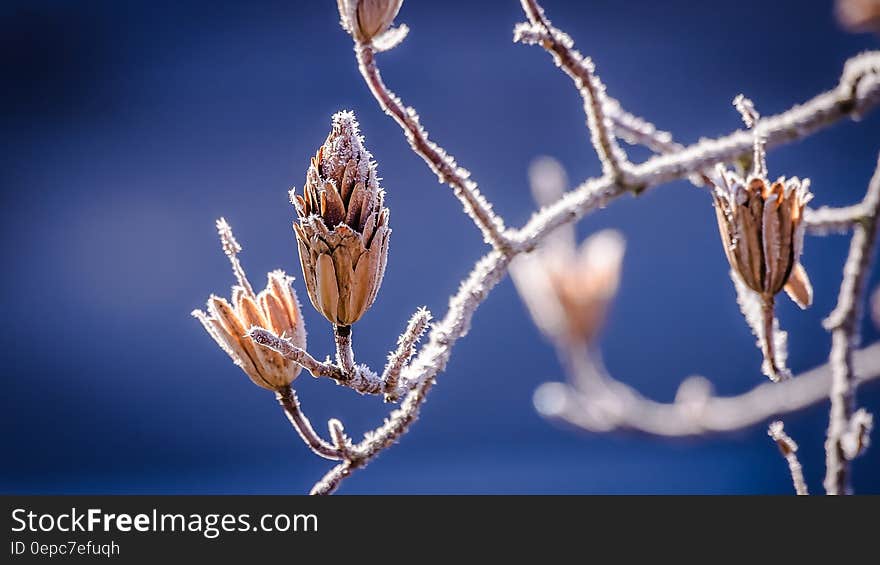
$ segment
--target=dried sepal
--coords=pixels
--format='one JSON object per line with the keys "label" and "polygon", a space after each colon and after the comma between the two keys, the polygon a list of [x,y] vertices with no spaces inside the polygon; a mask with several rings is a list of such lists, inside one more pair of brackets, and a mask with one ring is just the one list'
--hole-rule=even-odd
{"label": "dried sepal", "polygon": [[402,0],[337,0],[342,27],[354,37],[358,42],[369,43],[377,38],[381,38],[388,31],[402,4]]}
{"label": "dried sepal", "polygon": [[384,274],[390,231],[388,225],[389,211],[384,205],[384,192],[379,186],[375,163],[363,144],[356,120],[352,112],[340,112],[333,116],[331,132],[312,160],[307,173],[302,196],[291,191],[291,201],[296,209],[298,220],[294,225],[302,269],[311,303],[322,315],[335,325],[348,326],[360,319],[376,298]]}
{"label": "dried sepal", "polygon": [[213,339],[248,376],[258,386],[274,391],[285,389],[301,372],[301,366],[276,352],[256,344],[246,335],[251,327],[262,327],[291,340],[297,346],[306,349],[306,331],[295,292],[291,285],[293,278],[278,270],[268,273],[267,287],[256,296],[250,288],[242,285],[247,279],[237,257],[241,249],[234,237],[228,223],[221,218],[218,225],[222,246],[230,261],[239,284],[233,287],[231,303],[223,298],[212,295],[208,300],[206,311],[196,310],[192,312]]}

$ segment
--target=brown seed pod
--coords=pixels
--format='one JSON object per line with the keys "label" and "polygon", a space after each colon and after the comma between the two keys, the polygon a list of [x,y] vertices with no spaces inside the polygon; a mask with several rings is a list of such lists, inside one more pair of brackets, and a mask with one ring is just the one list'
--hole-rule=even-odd
{"label": "brown seed pod", "polygon": [[716,215],[725,253],[730,265],[749,288],[764,297],[771,298],[783,289],[802,309],[812,304],[812,288],[806,272],[800,262],[804,234],[803,217],[804,208],[811,198],[808,179],[801,180],[796,177],[787,180],[781,177],[771,184],[766,178],[751,175],[746,181],[731,171],[720,170],[721,186],[715,186],[714,196]]}
{"label": "brown seed pod", "polygon": [[301,265],[309,296],[314,307],[335,325],[348,326],[360,319],[376,298],[384,273],[391,230],[388,226],[389,211],[384,205],[384,192],[379,186],[375,163],[363,143],[354,114],[350,112],[338,112],[332,119],[333,127],[325,142],[311,161],[302,195],[291,192],[291,200],[297,211],[298,221],[294,223]]}
{"label": "brown seed pod", "polygon": [[296,347],[306,349],[306,332],[297,297],[291,285],[293,279],[280,270],[269,272],[266,289],[255,295],[236,256],[241,249],[225,220],[221,218],[217,223],[223,248],[232,263],[238,284],[233,286],[231,303],[224,298],[212,295],[207,302],[207,312],[196,310],[192,312],[216,342],[250,378],[258,386],[271,390],[280,390],[288,386],[299,374],[302,368],[299,364],[284,358],[281,354],[255,344],[246,334],[251,327],[261,327],[290,340]]}

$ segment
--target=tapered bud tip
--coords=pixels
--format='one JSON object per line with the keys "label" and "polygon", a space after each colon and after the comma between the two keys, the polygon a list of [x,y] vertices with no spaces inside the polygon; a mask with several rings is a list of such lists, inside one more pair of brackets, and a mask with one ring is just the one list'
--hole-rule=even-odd
{"label": "tapered bud tip", "polygon": [[349,110],[344,110],[336,113],[331,117],[332,129],[331,136],[343,136],[354,137],[359,136],[359,125],[357,120],[353,111]]}
{"label": "tapered bud tip", "polygon": [[374,169],[375,165],[372,160],[372,155],[365,149],[363,137],[360,133],[359,124],[353,112],[348,110],[338,112],[331,117],[332,128],[321,150],[321,171],[324,178],[331,179],[337,184],[337,190],[343,190],[341,184],[345,179],[345,170],[348,165],[349,161],[355,160],[356,166],[351,179],[357,182],[365,182],[368,188],[377,189],[377,181]]}

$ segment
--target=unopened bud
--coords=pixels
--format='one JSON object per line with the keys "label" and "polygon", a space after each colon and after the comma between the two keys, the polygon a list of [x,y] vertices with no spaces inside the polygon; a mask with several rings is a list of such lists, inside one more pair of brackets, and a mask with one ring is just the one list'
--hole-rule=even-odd
{"label": "unopened bud", "polygon": [[384,205],[384,192],[379,186],[375,163],[363,143],[354,114],[350,112],[340,112],[333,116],[333,129],[310,163],[302,196],[291,190],[291,200],[297,210],[298,220],[294,224],[302,269],[310,299],[314,307],[336,326],[348,326],[357,321],[374,302],[383,278],[387,258],[390,229],[388,225],[389,211]]}

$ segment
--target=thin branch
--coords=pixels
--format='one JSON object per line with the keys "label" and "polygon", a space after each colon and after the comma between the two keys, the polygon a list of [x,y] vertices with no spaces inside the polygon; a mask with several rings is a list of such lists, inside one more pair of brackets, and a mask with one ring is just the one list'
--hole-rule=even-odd
{"label": "thin branch", "polygon": [[276,392],[276,397],[287,415],[289,420],[300,436],[313,452],[326,459],[337,460],[344,458],[340,450],[323,440],[315,431],[302,411],[295,392],[292,388],[288,386]]}
{"label": "thin branch", "polygon": [[[827,399],[831,386],[831,367],[825,364],[780,383],[766,382],[745,393],[730,397],[713,396],[710,382],[702,377],[692,377],[681,383],[674,403],[658,402],[645,397],[628,385],[608,377],[605,387],[609,393],[604,395],[588,394],[569,384],[556,382],[542,384],[535,393],[535,405],[543,416],[563,422],[588,432],[606,432],[614,430],[630,430],[658,437],[691,437],[733,432],[766,422],[770,418],[798,411]],[[853,353],[853,364],[857,383],[861,384],[880,379],[880,342]],[[574,383],[582,379],[580,374],[571,374],[568,379]]]}
{"label": "thin branch", "polygon": [[419,122],[419,117],[414,108],[405,106],[399,98],[385,86],[376,63],[374,47],[356,42],[355,49],[360,72],[380,106],[383,110],[397,122],[404,132],[414,152],[422,157],[441,182],[449,185],[457,198],[461,201],[467,214],[471,217],[483,234],[484,240],[495,248],[504,251],[510,248],[502,219],[494,213],[491,205],[480,192],[476,182],[470,179],[470,172],[458,165],[453,156],[449,155],[444,149],[428,138],[428,134]]}
{"label": "thin branch", "polygon": [[594,65],[591,59],[582,55],[575,49],[571,37],[554,27],[546,17],[542,8],[535,0],[521,0],[522,7],[530,20],[530,24],[519,24],[514,31],[514,40],[532,44],[539,44],[552,55],[557,66],[563,70],[574,82],[582,98],[592,143],[602,164],[603,173],[621,183],[627,183],[627,171],[631,166],[625,153],[614,136],[614,126],[607,113],[608,102],[604,85],[596,74]]}
{"label": "thin branch", "polygon": [[784,430],[784,426],[782,421],[776,421],[771,423],[768,429],[768,434],[776,443],[781,453],[788,464],[794,487],[797,495],[808,495],[809,493],[804,477],[802,467],[796,455],[798,448],[797,444],[788,436]]}
{"label": "thin branch", "polygon": [[330,363],[318,361],[306,351],[296,346],[288,339],[277,336],[272,332],[263,328],[254,327],[249,330],[247,335],[255,342],[260,345],[271,349],[281,354],[286,358],[299,364],[316,377],[327,377],[339,381],[347,381],[346,376],[339,367]]}
{"label": "thin branch", "polygon": [[378,376],[365,365],[354,366],[353,370],[346,372],[340,367],[329,362],[321,362],[317,360],[304,350],[294,345],[290,340],[280,337],[264,328],[250,328],[247,335],[259,345],[274,350],[288,359],[301,365],[315,377],[325,377],[333,379],[338,384],[352,389],[362,394],[380,394],[384,392],[384,386]]}
{"label": "thin branch", "polygon": [[352,445],[350,440],[345,433],[343,424],[340,420],[333,418],[328,421],[328,427],[333,443],[334,448],[340,453],[343,459],[347,460],[352,457],[351,452]]}
{"label": "thin branch", "polygon": [[[766,139],[767,149],[805,137],[846,117],[863,114],[880,103],[880,70],[867,64],[871,61],[880,67],[880,52],[871,52],[855,57],[864,64],[853,66],[848,62],[840,83],[837,87],[785,112],[761,119],[758,125]],[[707,170],[719,162],[732,162],[752,151],[754,137],[751,132],[739,130],[721,137],[702,141],[666,155],[656,156],[632,168],[632,182],[648,188],[683,178],[697,172]],[[526,225],[512,236],[516,248],[530,251],[548,233],[563,224],[577,219],[595,206],[605,204],[625,191],[606,179],[590,179],[568,193],[559,201],[536,212]],[[865,71],[860,76],[856,71]]]}
{"label": "thin branch", "polygon": [[242,251],[242,247],[235,238],[231,227],[225,218],[222,217],[216,221],[216,226],[221,242],[222,249],[230,262],[234,275],[238,283],[249,297],[255,298],[255,294],[251,285],[238,258],[238,254]]}
{"label": "thin branch", "polygon": [[342,481],[350,475],[353,468],[355,468],[350,461],[347,460],[334,467],[312,487],[309,494],[315,496],[323,496],[333,494],[337,489]]}
{"label": "thin branch", "polygon": [[866,218],[868,212],[863,203],[838,208],[826,207],[805,210],[804,223],[805,227],[808,232],[815,235],[823,235],[831,233],[841,233],[850,230],[853,226]]}
{"label": "thin branch", "polygon": [[330,494],[337,488],[340,482],[349,476],[353,470],[363,467],[383,450],[396,442],[417,418],[422,404],[434,382],[434,377],[445,368],[455,342],[467,333],[473,314],[487,296],[491,289],[501,281],[511,258],[497,251],[492,251],[478,262],[455,296],[451,297],[449,309],[443,320],[434,325],[427,344],[422,347],[413,362],[403,369],[403,381],[413,383],[413,388],[408,392],[399,409],[392,412],[385,424],[366,434],[363,440],[352,448],[353,458],[331,469],[312,489],[311,494]]}
{"label": "thin branch", "polygon": [[878,164],[862,203],[867,213],[865,218],[855,226],[848,257],[844,266],[843,275],[837,306],[824,322],[825,327],[832,333],[832,347],[829,360],[832,368],[831,406],[826,444],[826,475],[824,484],[827,494],[845,494],[849,492],[849,462],[856,454],[848,454],[845,449],[846,437],[852,428],[852,420],[855,408],[856,380],[852,364],[852,349],[860,340],[860,328],[866,284],[875,247],[880,210],[880,157]]}
{"label": "thin branch", "polygon": [[416,346],[431,320],[431,313],[425,308],[419,308],[410,320],[406,329],[398,340],[398,347],[389,354],[388,361],[382,376],[386,392],[386,402],[396,402],[401,392],[399,388],[401,373],[405,365],[416,352]]}

